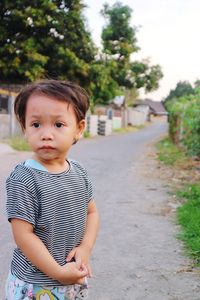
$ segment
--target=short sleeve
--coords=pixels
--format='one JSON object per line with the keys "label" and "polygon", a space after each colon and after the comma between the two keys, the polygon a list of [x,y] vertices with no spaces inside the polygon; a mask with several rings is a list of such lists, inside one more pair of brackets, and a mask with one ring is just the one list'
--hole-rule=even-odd
{"label": "short sleeve", "polygon": [[87,185],[88,195],[88,203],[89,201],[94,199],[94,195],[92,183],[90,179],[87,174],[86,172],[87,181]]}
{"label": "short sleeve", "polygon": [[38,205],[36,199],[33,194],[27,186],[23,183],[17,180],[8,178],[6,182],[7,198],[6,208],[7,212],[8,219],[9,221],[13,218],[17,218],[26,221],[30,223],[34,226],[36,225],[36,218],[38,209]]}

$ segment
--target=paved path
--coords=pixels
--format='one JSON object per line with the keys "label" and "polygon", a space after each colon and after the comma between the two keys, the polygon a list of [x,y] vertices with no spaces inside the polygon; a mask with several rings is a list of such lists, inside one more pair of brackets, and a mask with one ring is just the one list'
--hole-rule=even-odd
{"label": "paved path", "polygon": [[[170,197],[168,193],[168,188],[154,173],[154,167],[149,156],[149,146],[166,131],[166,123],[158,122],[138,132],[84,140],[73,147],[70,157],[74,158],[82,162],[87,167],[95,185],[96,199],[101,215],[101,229],[92,260],[95,278],[91,280],[91,295],[90,300],[176,300],[200,300],[199,274],[184,272],[188,265],[188,260],[184,257],[181,244],[174,238],[178,231],[173,213],[165,213],[170,201]],[[4,203],[5,191],[4,188],[1,192],[0,210],[1,214],[1,230],[0,241],[1,245],[0,258],[0,299],[4,300],[3,295],[3,287],[13,246],[9,226],[4,213]],[[26,158],[29,154],[3,153],[0,157],[0,183],[2,187],[6,177],[15,163]]]}

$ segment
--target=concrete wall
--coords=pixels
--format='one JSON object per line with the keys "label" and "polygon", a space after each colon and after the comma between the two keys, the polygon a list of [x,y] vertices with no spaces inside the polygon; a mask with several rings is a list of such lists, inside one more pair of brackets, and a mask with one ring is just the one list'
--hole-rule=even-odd
{"label": "concrete wall", "polygon": [[149,108],[145,107],[139,107],[141,108],[129,109],[128,110],[128,124],[130,124],[134,126],[137,126],[144,125],[147,120],[148,120]]}
{"label": "concrete wall", "polygon": [[115,129],[120,129],[122,126],[122,118],[120,117],[113,117],[112,120],[112,128]]}
{"label": "concrete wall", "polygon": [[[120,128],[121,124],[121,118],[114,117],[113,119],[108,119],[108,116],[106,115],[96,116],[98,115],[88,115],[86,119],[86,131],[89,132],[91,136],[102,135],[108,135],[112,133],[112,129],[115,128]],[[113,121],[114,123],[114,128],[113,125]]]}
{"label": "concrete wall", "polygon": [[98,133],[98,116],[96,115],[88,115],[86,119],[86,131],[88,131],[89,132],[91,136],[96,136]]}
{"label": "concrete wall", "polygon": [[8,113],[0,113],[0,137],[1,139],[4,138],[11,136],[20,135],[22,134],[21,129],[15,117],[13,108],[14,104],[15,96],[12,95],[8,97]]}
{"label": "concrete wall", "polygon": [[18,123],[14,117],[13,115],[12,120],[11,119],[10,114],[0,114],[0,139],[2,139],[11,136],[17,135],[21,135],[22,134],[20,126],[19,127]]}
{"label": "concrete wall", "polygon": [[0,114],[0,138],[4,138],[9,136],[10,132],[10,115],[8,114]]}

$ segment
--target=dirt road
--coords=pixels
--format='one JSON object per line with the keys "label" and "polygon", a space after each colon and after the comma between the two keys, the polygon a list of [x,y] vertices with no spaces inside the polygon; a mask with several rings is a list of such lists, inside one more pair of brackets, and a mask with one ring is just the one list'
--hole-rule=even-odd
{"label": "dirt road", "polygon": [[[94,183],[97,204],[101,215],[101,229],[92,259],[94,278],[90,280],[91,290],[90,300],[120,300],[124,299],[133,300],[200,300],[200,277],[197,272],[186,272],[190,262],[183,254],[183,248],[181,244],[176,238],[178,228],[175,222],[174,202],[165,181],[159,178],[156,162],[150,154],[152,150],[152,143],[166,132],[166,124],[160,121],[138,132],[84,140],[73,147],[70,157],[81,161],[87,168]],[[0,259],[0,299],[3,299],[3,287],[13,247],[9,226],[4,212],[5,190],[1,188],[1,231],[0,240],[1,244]],[[15,163],[26,158],[29,154],[3,153],[0,157],[0,183],[2,187],[8,173]]]}

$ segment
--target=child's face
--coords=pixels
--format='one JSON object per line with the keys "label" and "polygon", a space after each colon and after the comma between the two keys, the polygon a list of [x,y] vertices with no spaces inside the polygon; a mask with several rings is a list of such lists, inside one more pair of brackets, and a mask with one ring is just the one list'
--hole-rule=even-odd
{"label": "child's face", "polygon": [[78,123],[75,115],[73,107],[66,102],[62,101],[43,95],[33,94],[28,100],[26,109],[25,126],[25,135],[28,141],[38,160],[49,162],[55,160],[60,159],[65,160],[68,152],[75,139],[77,140],[81,135],[84,129],[85,121],[83,120]]}

